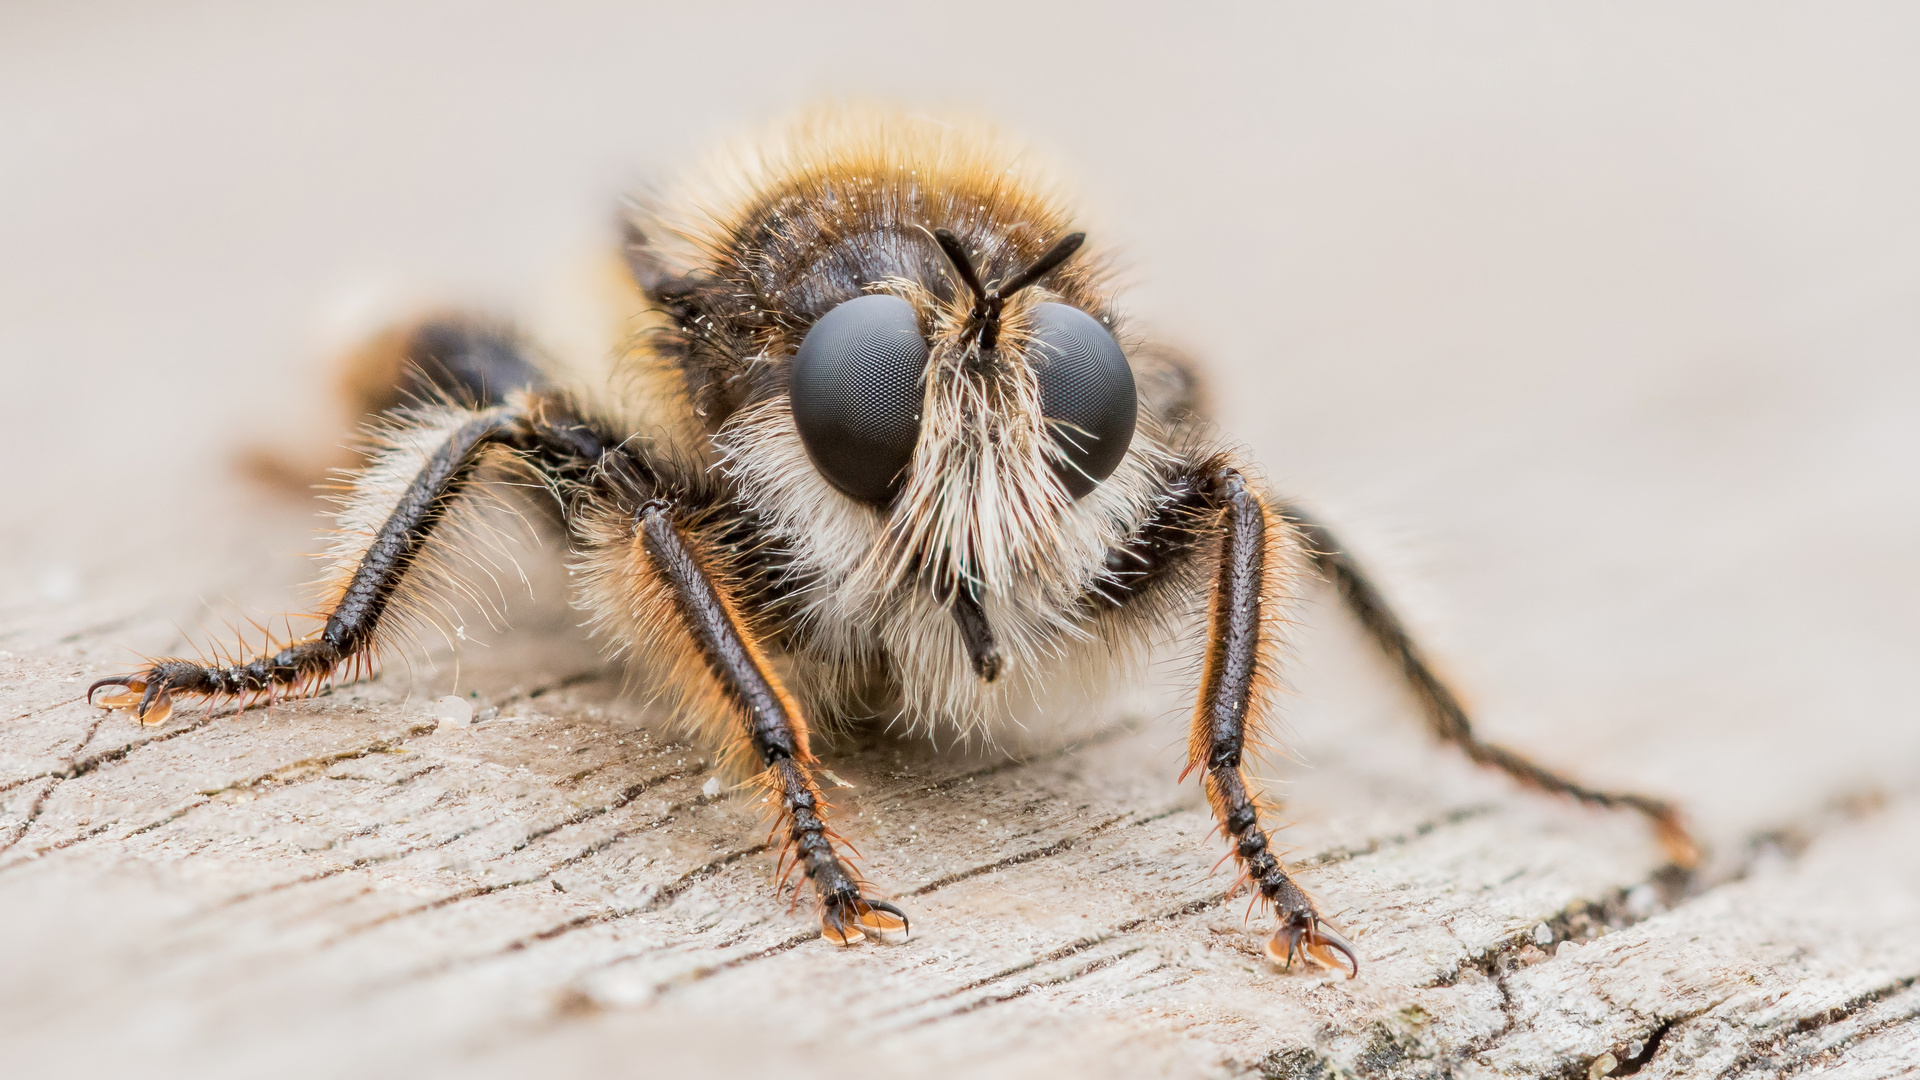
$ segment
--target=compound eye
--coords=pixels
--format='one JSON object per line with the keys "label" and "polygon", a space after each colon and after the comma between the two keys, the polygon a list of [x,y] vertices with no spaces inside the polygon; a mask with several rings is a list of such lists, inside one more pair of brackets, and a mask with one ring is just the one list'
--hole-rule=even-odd
{"label": "compound eye", "polygon": [[1115,471],[1128,450],[1135,427],[1137,412],[1136,387],[1126,356],[1115,339],[1095,318],[1076,308],[1056,303],[1037,304],[1031,316],[1032,360],[1038,381],[1043,412],[1054,439],[1064,453],[1065,461],[1055,466],[1069,493],[1079,500]]}
{"label": "compound eye", "polygon": [[923,375],[929,352],[912,305],[899,297],[875,294],[844,301],[818,320],[805,337],[792,363],[790,390],[792,410],[802,441],[817,470],[843,493],[871,504],[886,504],[900,488],[917,440],[923,396]]}

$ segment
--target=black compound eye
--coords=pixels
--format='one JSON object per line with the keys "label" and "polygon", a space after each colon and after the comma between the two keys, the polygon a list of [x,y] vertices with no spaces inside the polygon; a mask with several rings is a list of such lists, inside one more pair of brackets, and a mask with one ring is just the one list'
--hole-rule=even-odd
{"label": "black compound eye", "polygon": [[917,440],[923,397],[923,374],[930,351],[911,303],[896,296],[875,294],[844,301],[818,320],[807,334],[793,360],[790,387],[792,410],[801,439],[816,468],[837,488],[852,497],[874,504],[886,504],[899,488]]}
{"label": "black compound eye", "polygon": [[1053,437],[1064,452],[1065,467],[1056,466],[1069,494],[1079,500],[1114,472],[1126,454],[1134,432],[1137,413],[1136,389],[1130,366],[1118,342],[1095,318],[1076,308],[1056,303],[1036,304],[1031,317],[1032,361],[1038,380],[1042,409]]}

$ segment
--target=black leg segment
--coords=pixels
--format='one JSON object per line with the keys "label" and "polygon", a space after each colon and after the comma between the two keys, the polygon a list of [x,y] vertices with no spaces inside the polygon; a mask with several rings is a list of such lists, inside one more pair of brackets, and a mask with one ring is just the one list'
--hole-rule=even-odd
{"label": "black leg segment", "polygon": [[524,426],[521,415],[503,406],[478,413],[452,429],[408,483],[339,594],[320,633],[244,663],[217,666],[184,659],[163,659],[141,672],[99,680],[89,688],[89,701],[101,687],[121,686],[128,692],[98,701],[102,706],[131,708],[142,723],[157,724],[167,719],[175,693],[212,698],[294,694],[312,689],[343,667],[365,659],[373,649],[376,632],[399,586],[446,513],[452,500],[467,487],[487,447],[514,439]]}
{"label": "black leg segment", "polygon": [[1188,771],[1203,767],[1208,798],[1247,880],[1274,909],[1280,925],[1268,947],[1269,953],[1289,966],[1296,957],[1330,966],[1348,966],[1350,978],[1358,974],[1358,960],[1351,945],[1323,922],[1309,897],[1293,882],[1274,853],[1242,768],[1248,730],[1264,705],[1275,643],[1266,639],[1272,594],[1268,578],[1281,568],[1269,565],[1270,530],[1284,526],[1269,519],[1265,504],[1236,469],[1216,464],[1196,489],[1217,507],[1218,561],[1209,614],[1208,641],[1201,686],[1190,733]]}
{"label": "black leg segment", "polygon": [[1376,584],[1327,527],[1297,505],[1285,504],[1279,509],[1300,533],[1316,566],[1340,594],[1349,610],[1392,663],[1398,668],[1420,702],[1437,737],[1457,745],[1472,761],[1499,769],[1527,785],[1603,807],[1633,809],[1651,820],[1670,860],[1686,869],[1697,863],[1699,851],[1676,807],[1665,801],[1638,794],[1598,790],[1551,771],[1513,750],[1479,740],[1460,698],[1437,672]]}
{"label": "black leg segment", "polygon": [[673,502],[655,498],[640,506],[635,521],[644,551],[673,599],[678,617],[727,704],[744,719],[744,732],[721,732],[722,739],[744,737],[754,760],[763,768],[762,782],[778,800],[787,829],[785,845],[812,884],[821,902],[823,934],[840,944],[909,932],[908,917],[896,907],[861,895],[861,882],[842,861],[825,818],[825,807],[815,782],[804,717],[771,668],[733,598],[726,593],[676,521]]}

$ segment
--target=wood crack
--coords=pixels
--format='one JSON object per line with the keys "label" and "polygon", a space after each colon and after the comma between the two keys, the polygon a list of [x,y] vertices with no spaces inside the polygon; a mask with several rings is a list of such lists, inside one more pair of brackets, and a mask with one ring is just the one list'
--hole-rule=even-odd
{"label": "wood crack", "polygon": [[1224,905],[1228,897],[1221,895],[1211,895],[1190,900],[1173,908],[1123,921],[1104,931],[1078,939],[1034,958],[908,1005],[889,1010],[881,1015],[900,1012],[959,996],[1081,953],[1150,924],[1178,919]]}
{"label": "wood crack", "polygon": [[[30,803],[24,817],[8,830],[11,834],[0,846],[0,853],[7,851],[25,837],[39,817],[51,792],[58,783],[56,778],[44,778],[43,787]],[[36,856],[30,855],[25,859],[16,859],[0,865],[0,873],[11,866]]]}
{"label": "wood crack", "polygon": [[[307,771],[313,775],[301,780],[291,781],[282,786],[291,786],[317,779],[326,767],[343,761],[360,759],[377,753],[397,752],[408,740],[435,731],[435,724],[409,726],[401,736],[381,740],[345,751],[303,759],[217,788],[204,789],[198,793],[199,797],[188,801],[159,818],[131,829],[119,838],[125,840],[146,833],[182,818],[193,810],[211,803],[220,795],[262,787],[287,774]],[[0,873],[24,861],[92,839],[111,829],[118,821],[110,821],[101,826],[74,837],[36,849],[23,859],[0,864]]]}
{"label": "wood crack", "polygon": [[1386,836],[1373,838],[1364,844],[1348,847],[1334,848],[1306,858],[1287,862],[1289,869],[1310,869],[1340,864],[1360,857],[1377,853],[1386,848],[1405,846],[1432,833],[1440,828],[1460,824],[1492,813],[1499,808],[1495,803],[1480,803],[1457,808],[1418,823],[1410,829]]}
{"label": "wood crack", "polygon": [[[438,910],[453,904],[548,880],[555,874],[613,843],[632,835],[664,827],[675,820],[671,813],[652,820],[638,828],[624,831],[549,865],[538,873],[506,881],[471,887],[416,906],[385,914],[377,918],[348,928],[344,933],[329,941],[328,945],[393,922]],[[756,850],[766,851],[766,845],[762,844]]]}
{"label": "wood crack", "polygon": [[910,779],[887,789],[876,791],[868,797],[874,806],[909,793],[939,794],[968,781],[1048,764],[1080,752],[1139,732],[1145,728],[1144,722],[1136,719],[1122,722],[1088,737],[1031,757],[1010,759],[955,773],[919,780]]}
{"label": "wood crack", "polygon": [[[695,884],[738,861],[770,850],[770,845],[763,843],[733,851],[685,872],[671,882],[650,891],[644,899],[629,905],[619,905],[573,918],[519,938],[486,953],[450,959],[413,972],[399,981],[408,982],[428,978],[511,954],[583,929],[658,910],[667,906]],[[562,867],[557,864],[538,878],[512,884],[523,884],[549,876]],[[820,936],[818,930],[797,939],[795,943]]]}
{"label": "wood crack", "polygon": [[[48,799],[64,777],[53,773],[44,773],[32,779],[46,779],[47,783],[31,803],[27,814],[10,837],[0,845],[0,853],[4,853],[23,840],[43,811]],[[67,752],[66,756],[71,767],[72,758],[89,745],[101,726],[103,715],[96,715],[88,725],[84,733]],[[0,786],[0,792],[19,786],[16,782]],[[0,872],[15,863],[0,864]],[[43,852],[34,852],[27,858],[35,858]]]}
{"label": "wood crack", "polygon": [[901,894],[904,898],[922,896],[950,885],[1064,853],[1084,842],[1100,835],[1131,815],[1121,814],[1104,820],[1085,832],[1063,837],[1051,843],[1006,857],[991,863],[973,867],[944,876]]}
{"label": "wood crack", "polygon": [[958,1008],[917,1020],[910,1026],[918,1027],[940,1022],[990,1007],[1019,999],[1037,991],[1059,987],[1120,963],[1130,957],[1144,951],[1145,946],[1137,946],[1092,961],[1057,977],[1031,982],[1004,993],[983,996]]}
{"label": "wood crack", "polygon": [[[646,792],[664,783],[700,775],[706,770],[704,765],[697,764],[691,767],[677,767],[671,771],[648,777],[629,785],[608,802],[580,810],[547,826],[536,829],[512,847],[510,851],[518,851],[537,841],[564,829],[622,809]],[[668,807],[668,814],[685,808],[682,804]]]}
{"label": "wood crack", "polygon": [[348,862],[260,889],[240,893],[221,902],[216,908],[224,908],[292,888],[325,880],[351,871],[406,858],[418,853],[443,848],[481,830],[484,825],[474,825],[456,831],[441,839],[428,844],[415,845],[393,852],[358,857]]}
{"label": "wood crack", "polygon": [[[636,905],[621,905],[580,916],[516,940],[494,952],[440,965],[423,971],[419,977],[438,974],[451,968],[496,958],[582,929],[653,911],[665,906],[698,879],[739,859],[770,850],[769,845],[764,844],[738,850],[688,873]],[[960,871],[899,895],[905,897],[922,895],[953,883],[1058,854],[1104,832],[1131,815],[1119,815],[1099,823],[1089,831],[992,863]],[[673,985],[696,981],[787,950],[795,945],[819,937],[817,928],[775,946],[704,969],[705,975],[674,980]],[[1148,824],[1188,809],[1179,806],[1128,822],[1126,827]],[[622,837],[613,837],[567,860],[572,864]],[[548,873],[562,869],[564,864],[556,864]],[[655,992],[665,991],[669,984],[661,984]],[[648,828],[658,828],[664,821],[649,824]]]}
{"label": "wood crack", "polygon": [[[1225,904],[1230,897],[1226,892],[1190,900],[1174,908],[1124,921],[1102,932],[1078,939],[1039,956],[944,992],[888,1011],[898,1013],[962,995],[1078,954],[1151,924],[1181,918]],[[1488,811],[1484,805],[1474,804],[1445,812],[1404,831],[1377,838],[1359,846],[1331,849],[1298,861],[1294,865],[1316,867],[1332,865],[1389,848],[1410,844],[1440,828],[1468,821]]]}
{"label": "wood crack", "polygon": [[[63,781],[76,779],[123,760],[137,750],[199,731],[218,719],[241,714],[246,708],[209,709],[200,719],[144,738],[139,738],[79,760],[70,760],[90,743],[110,712],[101,710],[69,753],[68,766],[0,784],[0,793],[41,778],[52,781],[31,805],[27,817],[13,829],[13,835],[0,844],[0,854],[19,844],[38,819],[54,787]],[[415,738],[435,731],[437,723],[410,725],[401,735],[337,754],[306,759],[276,768],[252,778],[201,792],[202,797],[264,785],[275,777],[302,769],[324,769],[327,765],[392,750]],[[112,822],[32,851],[0,865],[1,872],[101,835],[118,822]],[[521,694],[504,697],[502,705],[530,699],[600,678],[605,672],[595,669],[570,675]],[[140,835],[171,822],[212,800],[205,798],[195,800],[125,834],[122,839]],[[336,690],[331,686],[307,697],[314,699],[332,696]]]}
{"label": "wood crack", "polygon": [[[1822,1058],[1845,1046],[1827,1046],[1810,1048],[1808,1053],[1782,1061],[1778,1058],[1793,1042],[1801,1037],[1844,1022],[1912,988],[1918,979],[1915,975],[1907,975],[1861,993],[1843,1002],[1798,1019],[1772,1038],[1747,1048],[1727,1067],[1715,1074],[1715,1080],[1724,1080],[1760,1066],[1773,1076],[1786,1076],[1814,1066]],[[1885,1019],[1854,1034],[1849,1042],[1920,1015],[1920,1003],[1913,1010]]]}

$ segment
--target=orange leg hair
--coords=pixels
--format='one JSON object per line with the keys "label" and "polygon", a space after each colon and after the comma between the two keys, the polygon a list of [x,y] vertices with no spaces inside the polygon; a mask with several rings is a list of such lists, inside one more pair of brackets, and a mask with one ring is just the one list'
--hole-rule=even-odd
{"label": "orange leg hair", "polygon": [[1352,946],[1320,917],[1309,897],[1293,882],[1271,849],[1267,831],[1260,821],[1258,796],[1242,771],[1249,731],[1257,732],[1272,689],[1279,641],[1275,624],[1284,568],[1280,547],[1285,527],[1235,469],[1217,464],[1199,491],[1219,509],[1218,566],[1211,592],[1207,647],[1200,691],[1190,731],[1187,774],[1202,769],[1209,802],[1246,879],[1275,911],[1280,925],[1266,947],[1272,957],[1290,966],[1295,957],[1358,974],[1358,961]]}
{"label": "orange leg hair", "polygon": [[761,769],[757,781],[777,803],[786,834],[782,851],[811,881],[820,901],[823,936],[839,945],[906,934],[908,917],[893,905],[861,895],[862,882],[843,862],[825,818],[826,808],[813,774],[818,765],[809,749],[806,719],[770,664],[743,611],[738,589],[713,543],[705,540],[692,516],[669,499],[655,498],[642,504],[632,520],[633,536],[624,551],[602,552],[591,574],[623,593],[639,643],[655,661],[665,660],[666,679],[685,710],[706,727],[736,765],[750,762]]}

